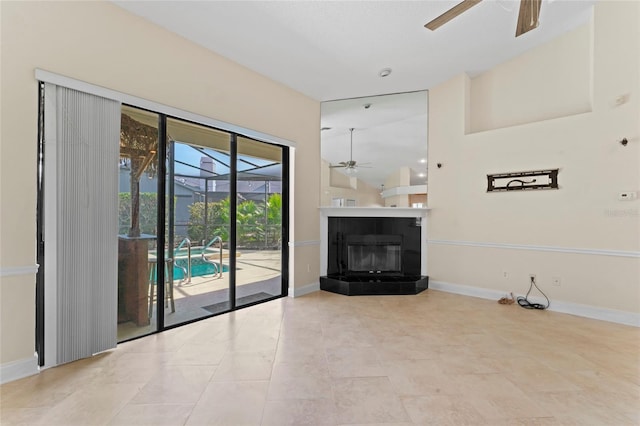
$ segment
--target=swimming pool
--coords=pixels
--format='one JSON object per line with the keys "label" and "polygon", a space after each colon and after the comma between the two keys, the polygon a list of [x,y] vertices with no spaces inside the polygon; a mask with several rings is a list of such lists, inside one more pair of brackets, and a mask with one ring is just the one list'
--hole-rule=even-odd
{"label": "swimming pool", "polygon": [[[204,251],[208,259],[214,261],[214,263],[205,262],[202,258],[203,247],[195,247],[191,249],[191,276],[194,277],[200,276],[213,275],[219,272],[219,249],[215,248],[209,248]],[[174,261],[173,276],[174,280],[180,280],[185,278],[185,271],[188,267],[188,248],[182,248],[175,251],[173,257]],[[228,272],[228,265],[222,264],[222,272]],[[148,253],[154,257],[156,253],[154,249]]]}
{"label": "swimming pool", "polygon": [[[220,264],[219,259],[219,249],[213,248],[193,247],[191,250],[191,276],[193,277],[211,275],[218,273]],[[188,267],[188,248],[180,248],[174,252],[174,280],[185,278],[185,271]],[[203,251],[210,261],[214,261],[214,263],[205,262],[202,258]],[[229,266],[222,264],[222,272],[227,272]]]}
{"label": "swimming pool", "polygon": [[[216,261],[216,264],[204,263],[200,257],[196,258],[197,259],[192,259],[191,272],[191,276],[194,277],[200,276],[213,275],[218,272],[217,267],[218,263]],[[176,265],[174,263],[174,280],[180,280],[184,278],[184,271]],[[180,266],[184,266],[185,270],[187,268],[186,259],[182,261],[177,261]],[[228,272],[228,265],[222,264],[222,272]]]}

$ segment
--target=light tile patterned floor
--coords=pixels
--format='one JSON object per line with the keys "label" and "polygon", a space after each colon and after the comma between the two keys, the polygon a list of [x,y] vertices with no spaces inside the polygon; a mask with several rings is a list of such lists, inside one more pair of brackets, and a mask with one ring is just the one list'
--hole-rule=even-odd
{"label": "light tile patterned floor", "polygon": [[285,298],[123,344],[114,351],[59,367],[0,387],[0,424],[77,425],[347,425],[366,424],[407,425],[640,425],[640,329],[545,311],[532,311],[484,300],[429,290],[417,296],[347,297],[320,291],[297,299]]}

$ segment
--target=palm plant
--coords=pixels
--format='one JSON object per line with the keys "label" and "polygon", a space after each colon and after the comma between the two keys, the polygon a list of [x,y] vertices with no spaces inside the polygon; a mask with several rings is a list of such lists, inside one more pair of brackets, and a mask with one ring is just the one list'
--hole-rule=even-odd
{"label": "palm plant", "polygon": [[125,114],[121,114],[120,147],[120,157],[129,161],[130,165],[130,191],[131,195],[130,212],[130,227],[128,233],[129,237],[140,237],[140,188],[139,183],[141,175],[145,171],[155,173],[157,166],[157,161],[152,161],[157,157],[158,139],[158,130],[152,126],[141,123],[137,121]]}

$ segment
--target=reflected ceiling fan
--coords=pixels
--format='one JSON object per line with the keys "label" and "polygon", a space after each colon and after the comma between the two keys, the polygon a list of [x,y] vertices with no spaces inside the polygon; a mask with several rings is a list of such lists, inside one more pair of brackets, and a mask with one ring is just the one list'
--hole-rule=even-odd
{"label": "reflected ceiling fan", "polygon": [[358,164],[357,162],[353,160],[353,134],[354,128],[350,128],[350,157],[349,161],[344,161],[340,162],[336,165],[330,165],[330,168],[339,168],[344,169],[344,172],[348,174],[353,174],[357,172],[359,167],[368,167],[364,165],[368,164],[370,163],[362,163]]}
{"label": "reflected ceiling fan", "polygon": [[[539,17],[541,4],[542,0],[520,0],[520,6],[515,36],[517,37],[535,28],[539,25]],[[426,24],[425,27],[433,31],[482,1],[483,0],[464,0]]]}

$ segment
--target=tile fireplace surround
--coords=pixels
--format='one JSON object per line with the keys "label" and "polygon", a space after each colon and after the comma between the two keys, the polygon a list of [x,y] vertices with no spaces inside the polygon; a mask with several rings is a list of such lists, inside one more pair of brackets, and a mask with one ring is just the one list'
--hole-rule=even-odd
{"label": "tile fireplace surround", "polygon": [[[428,279],[426,272],[426,224],[428,208],[393,208],[373,207],[369,208],[351,207],[320,207],[321,245],[320,281],[321,289],[348,295],[381,294],[416,294],[428,287]],[[376,266],[354,261],[361,240],[387,240],[391,241],[400,236],[403,243],[396,248],[390,247],[385,249],[386,244],[373,244],[364,249],[366,253],[377,252],[371,256],[382,256],[386,251],[403,253],[396,262],[389,259],[375,261]],[[344,237],[346,239],[336,247],[335,239]],[[331,238],[330,233],[332,227],[341,227],[342,231],[334,230]],[[329,256],[340,259],[329,262]],[[340,265],[347,265],[345,272]]]}

